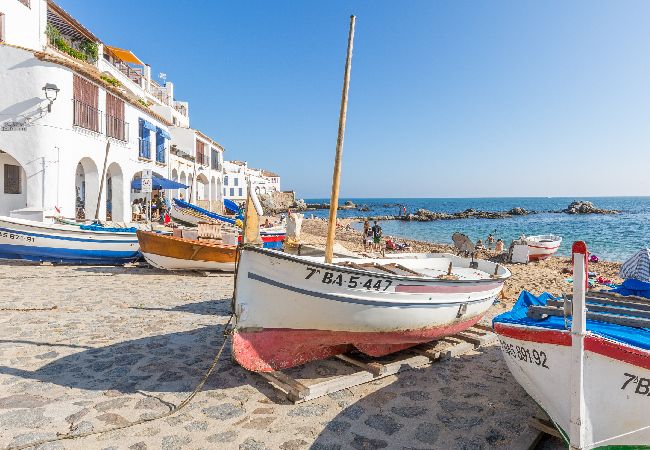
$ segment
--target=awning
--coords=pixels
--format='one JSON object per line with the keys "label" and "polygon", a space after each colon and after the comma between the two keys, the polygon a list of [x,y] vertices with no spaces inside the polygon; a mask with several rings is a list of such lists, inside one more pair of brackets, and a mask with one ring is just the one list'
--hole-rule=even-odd
{"label": "awning", "polygon": [[157,129],[157,127],[151,123],[141,118],[139,120],[141,125],[145,128],[147,129],[155,132]]}
{"label": "awning", "polygon": [[124,62],[136,64],[141,65],[145,64],[138,58],[129,50],[121,49],[116,47],[106,46],[112,53]]}
{"label": "awning", "polygon": [[163,129],[159,128],[157,128],[157,133],[161,135],[162,137],[166,139],[171,140],[171,137],[168,132]]}
{"label": "awning", "polygon": [[[175,181],[160,177],[152,176],[152,187],[154,190],[167,189],[184,189],[190,187]],[[141,178],[137,178],[132,181],[131,185],[132,189],[140,190],[142,185]]]}

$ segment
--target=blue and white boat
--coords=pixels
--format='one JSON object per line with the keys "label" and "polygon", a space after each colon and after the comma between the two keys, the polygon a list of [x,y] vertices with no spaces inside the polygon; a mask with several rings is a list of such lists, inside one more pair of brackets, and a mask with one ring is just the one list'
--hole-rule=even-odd
{"label": "blue and white boat", "polygon": [[85,229],[75,226],[41,222],[0,216],[0,259],[21,259],[42,262],[49,262],[73,264],[108,265],[117,265],[136,261],[141,255],[137,237],[133,231],[100,231],[89,229]]}

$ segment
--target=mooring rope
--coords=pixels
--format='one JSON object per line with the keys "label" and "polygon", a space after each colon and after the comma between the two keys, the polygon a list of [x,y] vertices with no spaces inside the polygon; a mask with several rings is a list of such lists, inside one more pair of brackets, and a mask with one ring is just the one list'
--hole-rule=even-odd
{"label": "mooring rope", "polygon": [[164,413],[153,417],[141,419],[130,423],[101,430],[75,434],[71,432],[54,438],[45,439],[18,446],[8,446],[4,450],[21,450],[36,447],[47,443],[65,440],[69,440],[96,435],[128,428],[138,425],[162,419],[170,416],[176,413],[188,405],[192,400],[201,390],[218,363],[228,340],[232,333],[230,325],[234,316],[232,313],[224,327],[223,337],[224,335],[223,343],[215,356],[210,366],[205,373],[196,387],[179,405]]}

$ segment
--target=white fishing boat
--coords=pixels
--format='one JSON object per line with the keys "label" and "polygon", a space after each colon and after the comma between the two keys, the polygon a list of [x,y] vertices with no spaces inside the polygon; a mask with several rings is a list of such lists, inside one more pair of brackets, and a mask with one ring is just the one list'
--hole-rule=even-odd
{"label": "white fishing boat", "polygon": [[510,273],[506,268],[487,261],[475,261],[448,254],[420,254],[402,255],[398,258],[333,258],[342,148],[355,17],[351,21],[331,197],[325,258],[288,255],[281,252],[253,247],[252,243],[261,244],[257,226],[259,218],[248,201],[245,216],[244,247],[241,252],[237,274],[234,304],[235,326],[233,340],[233,356],[239,364],[251,371],[267,372],[291,367],[356,349],[371,356],[380,356],[465,330],[481,319],[501,290]]}
{"label": "white fishing boat", "polygon": [[580,242],[573,245],[574,269],[574,294],[560,301],[547,294],[538,298],[524,291],[512,311],[503,314],[494,319],[494,328],[500,339],[504,358],[514,378],[547,413],[572,449],[628,449],[648,448],[650,440],[650,302],[645,298],[620,296],[604,293],[585,293],[585,283],[587,279],[587,249],[584,243]]}
{"label": "white fishing boat", "polygon": [[135,232],[99,231],[92,229],[84,229],[78,226],[39,222],[21,219],[0,216],[0,259],[22,259],[34,261],[44,261],[61,263],[84,264],[122,264],[135,261],[140,258],[139,245]]}
{"label": "white fishing boat", "polygon": [[380,356],[459,332],[470,327],[480,320],[492,304],[510,273],[507,268],[488,261],[474,261],[449,254],[422,254],[402,255],[398,258],[370,259],[335,258],[331,263],[324,263],[322,257],[301,257],[267,249],[243,248],[241,253],[238,271],[235,304],[236,332],[233,338],[233,353],[239,364],[252,371],[269,371],[290,367],[355,349],[373,356]]}
{"label": "white fishing boat", "polygon": [[559,236],[549,234],[547,235],[543,235],[527,236],[524,238],[528,244],[529,254],[529,261],[536,261],[545,259],[557,252],[563,239]]}

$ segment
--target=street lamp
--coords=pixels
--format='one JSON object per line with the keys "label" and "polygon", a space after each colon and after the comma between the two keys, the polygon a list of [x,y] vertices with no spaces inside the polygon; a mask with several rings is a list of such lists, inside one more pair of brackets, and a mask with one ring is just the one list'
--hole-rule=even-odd
{"label": "street lamp", "polygon": [[48,112],[51,112],[51,109],[52,103],[56,100],[58,93],[61,90],[54,84],[50,83],[46,83],[46,84],[42,89],[45,93],[46,97],[49,102],[48,107],[47,105]]}

